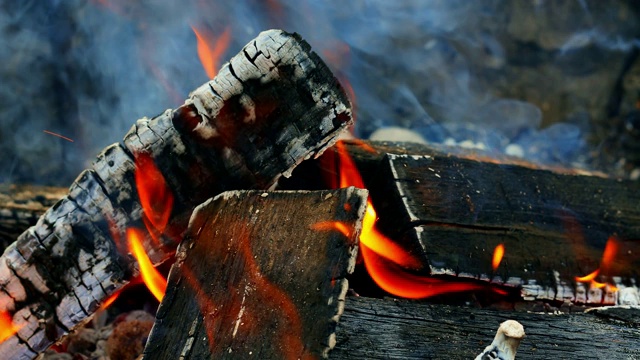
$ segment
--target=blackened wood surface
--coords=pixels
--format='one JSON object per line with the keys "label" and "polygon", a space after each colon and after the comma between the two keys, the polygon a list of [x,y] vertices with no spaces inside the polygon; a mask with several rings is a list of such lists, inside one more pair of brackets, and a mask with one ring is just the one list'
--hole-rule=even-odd
{"label": "blackened wood surface", "polygon": [[147,236],[144,246],[153,262],[157,264],[172,254],[186,227],[193,208],[205,200],[225,190],[271,187],[281,175],[286,175],[301,161],[322,152],[352,120],[348,99],[328,68],[299,36],[273,30],[262,33],[220,69],[216,78],[195,90],[180,109],[166,111],[152,119],[140,119],[125,137],[123,144],[114,144],[99,154],[92,168],[81,173],[69,189],[69,194],[47,211],[34,226],[25,232],[6,249],[0,260],[0,311],[9,311],[19,332],[0,344],[0,357],[13,359],[32,358],[85,320],[114,292],[128,282],[138,271],[136,262],[128,255],[125,232],[130,226],[143,227],[143,213],[134,182],[135,158],[144,154],[150,157],[163,175],[174,200],[170,222],[159,244]]}
{"label": "blackened wood surface", "polygon": [[492,341],[500,323],[511,318],[523,324],[526,335],[519,348],[516,356],[516,360],[537,359],[640,359],[640,330],[635,326],[616,321],[605,320],[590,314],[551,314],[510,312],[425,304],[402,300],[388,300],[348,296],[345,303],[345,309],[337,328],[337,343],[329,358],[337,360],[344,359],[473,359]]}
{"label": "blackened wood surface", "polygon": [[4,251],[7,246],[16,240],[18,236],[31,226],[35,225],[40,216],[50,207],[67,194],[67,188],[30,185],[0,184],[0,252]]}
{"label": "blackened wood surface", "polygon": [[[168,290],[162,302],[145,350],[145,359],[301,359],[319,358],[333,347],[335,326],[341,313],[348,283],[345,277],[355,267],[359,229],[367,198],[367,190],[349,188],[339,190],[283,192],[236,192],[224,193],[198,207],[190,221],[190,226],[177,254],[178,261],[172,266],[168,281]],[[348,231],[346,235],[332,225],[336,220]]]}

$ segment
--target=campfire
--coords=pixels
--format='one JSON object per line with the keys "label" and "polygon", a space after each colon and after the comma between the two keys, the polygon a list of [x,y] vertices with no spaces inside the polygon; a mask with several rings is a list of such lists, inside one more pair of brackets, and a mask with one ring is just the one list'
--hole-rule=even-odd
{"label": "campfire", "polygon": [[[11,185],[6,196],[2,226],[4,252],[0,260],[0,354],[7,359],[56,358],[166,359],[241,358],[307,359],[386,358],[507,358],[574,358],[592,356],[596,348],[607,359],[637,353],[638,257],[640,187],[629,163],[589,171],[585,159],[571,158],[572,165],[527,156],[549,134],[528,133],[530,147],[511,142],[499,153],[476,141],[426,141],[417,131],[407,135],[418,142],[358,139],[355,120],[364,102],[343,69],[352,49],[338,44],[317,54],[299,34],[274,29],[261,32],[233,56],[227,54],[233,32],[230,26],[216,32],[200,24],[190,24],[198,55],[209,81],[193,90],[185,102],[154,117],[138,119],[120,142],[104,148],[68,189]],[[499,119],[501,111],[527,112],[531,107],[498,99],[489,113]],[[117,17],[129,11],[116,1],[97,1]],[[43,134],[71,144],[75,138],[47,129]],[[283,11],[276,0],[266,5],[273,14]]]}

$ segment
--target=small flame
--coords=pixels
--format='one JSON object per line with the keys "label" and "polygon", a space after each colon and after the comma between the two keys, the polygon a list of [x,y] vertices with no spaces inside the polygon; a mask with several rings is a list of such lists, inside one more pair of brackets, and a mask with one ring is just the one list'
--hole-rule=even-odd
{"label": "small flame", "polygon": [[[423,265],[419,260],[380,232],[376,227],[377,214],[370,200],[368,200],[360,237],[360,248],[366,269],[372,278],[381,289],[397,296],[416,299],[439,295],[447,293],[479,290],[485,288],[485,284],[468,281],[450,281],[427,276],[416,275],[407,271],[407,269],[420,269]],[[338,183],[340,187],[352,186],[365,188],[363,180],[354,162],[349,155],[343,142],[337,142],[336,147],[338,158],[324,163],[334,165],[338,163],[339,180],[333,183]],[[323,223],[317,227],[327,227],[331,226],[340,231],[335,224],[328,225]],[[495,289],[496,292],[504,294],[499,289]]]}
{"label": "small flame", "polygon": [[504,246],[503,244],[498,244],[494,250],[492,261],[492,267],[494,271],[498,268],[502,260],[505,251]]}
{"label": "small flame", "polygon": [[607,241],[600,264],[600,267],[589,274],[581,277],[577,277],[574,279],[578,282],[590,282],[591,287],[599,288],[603,288],[607,285],[609,290],[614,291],[618,291],[617,287],[611,284],[601,283],[595,280],[598,275],[602,272],[606,273],[613,261],[618,250],[619,246],[617,239],[612,235]]}
{"label": "small flame", "polygon": [[334,230],[338,231],[344,235],[345,237],[349,237],[351,235],[351,231],[348,226],[344,223],[336,221],[327,221],[325,222],[320,222],[312,225],[311,229],[318,230]]}
{"label": "small flame", "polygon": [[101,305],[99,309],[100,310],[105,310],[111,305],[112,305],[119,296],[121,292],[121,290],[117,291],[108,297]]}
{"label": "small flame", "polygon": [[11,337],[19,331],[21,327],[14,325],[12,317],[10,313],[4,311],[0,311],[0,344],[6,340]]}
{"label": "small flame", "polygon": [[167,285],[167,281],[154,267],[146,253],[142,245],[143,233],[139,229],[133,228],[129,228],[127,231],[127,238],[129,245],[129,249],[135,258],[139,265],[141,274],[144,282],[154,296],[160,301],[161,301],[165,293]]}
{"label": "small flame", "polygon": [[153,235],[155,232],[150,227],[154,228],[160,233],[164,232],[169,221],[174,201],[173,195],[170,190],[162,174],[156,166],[152,158],[147,153],[139,153],[135,159],[136,167],[135,176],[135,180],[139,198],[145,215],[145,219],[149,232]]}
{"label": "small flame", "polygon": [[221,59],[229,45],[231,37],[231,31],[228,26],[218,39],[211,38],[206,35],[205,31],[196,29],[193,25],[192,29],[197,39],[197,50],[198,56],[206,73],[211,80],[216,76],[220,63]]}

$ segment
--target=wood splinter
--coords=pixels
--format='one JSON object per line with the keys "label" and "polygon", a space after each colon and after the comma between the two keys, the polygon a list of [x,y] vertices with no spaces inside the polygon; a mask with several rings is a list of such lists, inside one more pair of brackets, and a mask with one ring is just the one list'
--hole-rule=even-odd
{"label": "wood splinter", "polygon": [[525,335],[524,328],[520,323],[514,320],[507,320],[500,325],[493,341],[490,345],[485,348],[483,352],[476,357],[475,360],[514,360],[518,348]]}

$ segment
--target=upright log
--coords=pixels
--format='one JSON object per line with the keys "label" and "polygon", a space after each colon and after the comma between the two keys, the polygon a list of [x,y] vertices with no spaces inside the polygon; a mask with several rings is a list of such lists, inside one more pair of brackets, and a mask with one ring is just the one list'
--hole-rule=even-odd
{"label": "upright log", "polygon": [[326,357],[335,344],[335,328],[343,309],[348,285],[346,277],[355,267],[359,230],[367,199],[367,190],[348,188],[342,190],[269,192],[253,191],[224,193],[198,207],[190,221],[190,226],[177,254],[178,261],[172,266],[168,281],[168,290],[159,308],[156,321],[146,346],[144,358],[149,360],[172,359],[309,359]]}
{"label": "upright log", "polygon": [[135,159],[143,155],[151,158],[164,177],[168,188],[175,200],[167,229],[158,244],[147,236],[144,246],[154,263],[162,262],[173,252],[186,227],[193,208],[215,194],[232,189],[270,188],[281,175],[288,175],[297,164],[322,152],[352,120],[348,99],[328,68],[298,35],[274,30],[262,33],[221,69],[217,77],[194,91],[184,105],[175,110],[168,110],[154,118],[139,120],[124,138],[124,144],[114,144],[99,154],[92,168],[81,173],[69,190],[69,194],[45,213],[34,227],[30,228],[8,247],[0,259],[0,311],[10,312],[19,331],[0,345],[2,358],[31,359],[85,320],[111,295],[138,273],[137,265],[127,253],[124,233],[129,226],[142,226],[144,216],[134,181]]}

